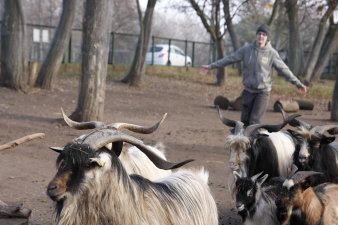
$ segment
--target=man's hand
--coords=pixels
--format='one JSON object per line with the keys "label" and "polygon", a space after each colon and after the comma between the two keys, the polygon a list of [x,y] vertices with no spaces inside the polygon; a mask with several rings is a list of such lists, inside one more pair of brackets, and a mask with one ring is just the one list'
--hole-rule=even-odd
{"label": "man's hand", "polygon": [[305,95],[307,93],[307,89],[306,86],[303,86],[299,88],[299,90],[301,93],[301,94]]}
{"label": "man's hand", "polygon": [[200,75],[206,75],[210,70],[207,65],[202,65],[202,67],[199,72]]}

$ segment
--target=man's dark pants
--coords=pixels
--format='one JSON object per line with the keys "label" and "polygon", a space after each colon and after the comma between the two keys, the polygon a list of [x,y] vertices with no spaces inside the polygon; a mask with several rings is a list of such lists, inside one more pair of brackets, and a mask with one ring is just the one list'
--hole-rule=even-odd
{"label": "man's dark pants", "polygon": [[270,96],[270,92],[266,92],[252,93],[245,90],[244,90],[242,94],[242,106],[241,120],[244,124],[246,126],[253,124],[261,123],[261,121],[267,108]]}

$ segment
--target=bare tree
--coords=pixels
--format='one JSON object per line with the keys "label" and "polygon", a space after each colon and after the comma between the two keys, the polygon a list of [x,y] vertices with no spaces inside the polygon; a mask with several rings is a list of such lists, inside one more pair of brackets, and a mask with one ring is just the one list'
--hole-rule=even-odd
{"label": "bare tree", "polygon": [[[217,59],[220,59],[224,57],[224,32],[220,31],[225,27],[221,23],[221,0],[216,0],[206,1],[201,7],[196,0],[188,0],[193,8],[196,12],[205,28],[209,33],[212,40],[216,44]],[[217,68],[216,75],[216,85],[220,86],[224,84],[225,80],[226,72],[225,68]]]}
{"label": "bare tree", "polygon": [[337,102],[338,96],[338,63],[336,66],[336,80],[333,94],[332,98],[331,113],[331,120],[336,121],[338,121],[338,100]]}
{"label": "bare tree", "polygon": [[318,25],[318,31],[317,31],[315,40],[312,46],[312,49],[308,58],[307,63],[305,69],[305,77],[306,81],[310,82],[313,75],[313,71],[314,69],[320,53],[321,47],[325,37],[325,31],[327,26],[326,25],[328,20],[331,16],[336,8],[338,4],[337,0],[328,0],[327,9],[320,21]]}
{"label": "bare tree", "polygon": [[324,70],[328,63],[330,55],[337,49],[338,43],[338,23],[334,23],[333,16],[331,16],[329,28],[322,45],[321,48],[317,62],[312,74],[311,81],[310,79],[311,82],[319,80]]}
{"label": "bare tree", "polygon": [[138,40],[134,57],[129,71],[125,78],[121,79],[123,83],[127,83],[131,85],[136,86],[140,84],[142,77],[144,73],[145,58],[147,50],[151,32],[151,28],[154,10],[157,0],[148,0],[147,7],[143,18],[142,13],[140,6],[139,0],[136,0],[139,18],[140,28],[140,34]]}
{"label": "bare tree", "polygon": [[21,0],[5,0],[4,5],[5,10],[1,29],[1,66],[0,85],[8,87],[13,89],[20,90],[24,90],[27,86],[27,61],[26,52],[27,54],[26,44],[25,23]]}
{"label": "bare tree", "polygon": [[50,48],[46,58],[42,65],[37,78],[36,82],[36,86],[45,89],[51,89],[53,85],[53,81],[57,74],[60,66],[71,35],[73,20],[74,20],[75,12],[76,0],[63,0],[63,9],[59,24]]}
{"label": "bare tree", "polygon": [[80,121],[103,120],[105,96],[106,81],[108,57],[109,41],[112,13],[112,0],[86,0],[85,5],[85,9],[83,29],[82,58],[82,65],[81,69],[82,71],[79,94],[76,110],[70,116],[73,120]]}
{"label": "bare tree", "polygon": [[303,49],[301,43],[300,29],[299,25],[298,16],[299,7],[297,3],[297,0],[286,0],[285,5],[289,21],[289,33],[288,60],[288,65],[293,72],[294,74],[298,75],[301,73],[302,69],[301,67],[302,63],[303,53]]}

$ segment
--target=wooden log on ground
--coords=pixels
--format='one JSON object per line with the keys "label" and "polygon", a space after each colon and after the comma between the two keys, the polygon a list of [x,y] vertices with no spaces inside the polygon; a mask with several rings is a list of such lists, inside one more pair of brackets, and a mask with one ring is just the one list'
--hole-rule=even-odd
{"label": "wooden log on ground", "polygon": [[0,145],[0,151],[5,150],[7,149],[16,147],[16,146],[21,144],[32,140],[38,138],[42,138],[46,135],[43,133],[36,133],[34,134],[28,135],[24,137],[18,139],[7,143],[2,145]]}
{"label": "wooden log on ground", "polygon": [[314,105],[313,102],[305,100],[297,99],[294,100],[298,103],[300,111],[301,110],[312,110],[314,109]]}
{"label": "wooden log on ground", "polygon": [[219,108],[224,110],[228,109],[229,105],[229,101],[226,97],[222,96],[219,96],[215,97],[214,101],[214,105],[217,106],[218,104]]}
{"label": "wooden log on ground", "polygon": [[29,223],[28,219],[24,218],[0,218],[0,225],[29,225]]}
{"label": "wooden log on ground", "polygon": [[285,112],[295,112],[299,111],[299,106],[297,102],[292,100],[282,100],[280,99],[275,102],[273,107],[275,112],[280,112],[281,107]]}
{"label": "wooden log on ground", "polygon": [[31,210],[25,207],[21,204],[13,205],[9,205],[6,203],[0,200],[0,217],[11,217],[26,218],[30,217],[31,213]]}
{"label": "wooden log on ground", "polygon": [[230,107],[235,110],[237,111],[241,111],[242,109],[242,96],[240,96],[235,99],[229,102]]}

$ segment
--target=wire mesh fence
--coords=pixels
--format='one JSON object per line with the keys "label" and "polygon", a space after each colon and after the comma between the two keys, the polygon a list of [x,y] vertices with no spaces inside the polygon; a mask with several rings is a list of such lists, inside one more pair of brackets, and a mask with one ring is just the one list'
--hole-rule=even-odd
{"label": "wire mesh fence", "polygon": [[[212,43],[168,38],[162,37],[152,36],[148,47],[159,45],[177,46],[179,48],[183,51],[186,58],[188,57],[192,60],[189,66],[199,66],[210,63],[216,59],[216,52],[215,45]],[[56,28],[51,26],[28,24],[26,33],[27,35],[29,48],[28,53],[29,61],[43,61],[47,54]],[[112,32],[110,36],[108,63],[111,64],[131,64],[133,59],[137,44],[138,39],[138,35],[122,33]],[[82,43],[82,29],[72,29],[71,37],[63,60],[64,63],[81,63],[82,54],[81,45]],[[323,72],[326,74],[335,74],[337,69],[338,59],[338,53],[334,53],[330,55],[328,64]],[[148,64],[154,64],[153,60]],[[185,59],[185,65],[188,65]],[[170,63],[165,64],[170,66]]]}

